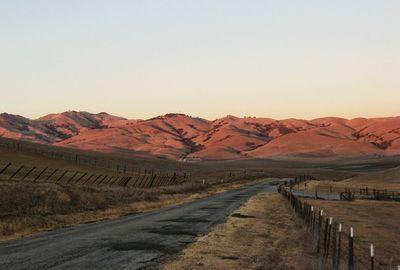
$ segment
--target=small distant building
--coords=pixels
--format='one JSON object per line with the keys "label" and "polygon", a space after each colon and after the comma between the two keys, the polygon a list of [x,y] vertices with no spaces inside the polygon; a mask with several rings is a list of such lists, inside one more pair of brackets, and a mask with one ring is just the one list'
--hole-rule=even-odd
{"label": "small distant building", "polygon": [[201,162],[202,160],[201,158],[197,157],[184,157],[186,158],[182,158],[181,161],[184,162],[192,163]]}

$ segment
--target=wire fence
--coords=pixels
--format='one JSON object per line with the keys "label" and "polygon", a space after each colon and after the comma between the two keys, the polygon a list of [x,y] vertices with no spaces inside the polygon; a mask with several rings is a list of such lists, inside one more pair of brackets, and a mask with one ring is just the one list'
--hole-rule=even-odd
{"label": "wire fence", "polygon": [[14,164],[9,162],[8,164],[0,163],[0,180],[9,180],[39,183],[37,182],[46,182],[55,183],[63,185],[92,185],[129,187],[146,188],[174,185],[188,181],[190,177],[190,174],[184,173],[156,173],[153,171],[145,171],[142,173],[134,175],[120,174],[105,174],[56,168],[31,166],[27,166],[18,164]]}
{"label": "wire fence", "polygon": [[278,191],[288,200],[298,216],[303,220],[306,227],[311,236],[311,243],[315,252],[320,255],[321,269],[334,269],[361,270],[400,269],[400,266],[395,266],[389,265],[375,258],[375,251],[372,242],[368,247],[363,243],[358,242],[355,236],[353,227],[348,227],[343,224],[336,221],[331,217],[326,216],[323,209],[318,209],[310,204],[302,201],[295,195],[291,191],[290,187],[294,184],[294,180],[285,185],[279,186]]}
{"label": "wire fence", "polygon": [[[340,198],[340,194],[346,194],[350,195],[350,198],[355,199],[378,200],[387,200],[400,201],[400,190],[397,188],[380,188],[365,186],[361,186],[357,187],[353,186],[348,186],[341,184],[337,185],[333,185],[329,183],[324,183],[318,184],[313,187],[308,187],[308,183],[300,178],[296,178],[292,184],[293,189],[298,191],[311,192],[315,192],[316,196],[320,193],[335,195],[330,197],[335,197]],[[309,180],[314,180],[313,178]]]}

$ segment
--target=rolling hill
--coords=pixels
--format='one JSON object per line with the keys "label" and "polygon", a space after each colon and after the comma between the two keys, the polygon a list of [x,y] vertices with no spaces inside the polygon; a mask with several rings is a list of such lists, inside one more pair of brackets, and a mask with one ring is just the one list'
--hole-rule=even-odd
{"label": "rolling hill", "polygon": [[190,158],[213,159],[230,159],[263,158],[295,156],[304,157],[394,155],[400,154],[400,117],[346,119],[333,117],[329,117],[310,120],[292,119],[277,120],[268,118],[240,118],[233,116],[228,116],[213,121],[181,114],[168,114],[145,120],[130,120],[105,113],[94,114],[86,112],[70,111],[58,114],[50,114],[34,120],[20,116],[4,113],[0,115],[0,136],[9,138],[25,140],[40,143],[80,149],[108,152],[121,152],[145,154],[173,159]]}

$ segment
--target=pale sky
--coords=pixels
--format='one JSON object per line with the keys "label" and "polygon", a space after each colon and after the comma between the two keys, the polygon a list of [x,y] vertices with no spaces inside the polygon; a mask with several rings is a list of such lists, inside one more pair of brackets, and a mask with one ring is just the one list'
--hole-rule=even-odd
{"label": "pale sky", "polygon": [[171,112],[177,112],[213,119],[227,115],[268,117],[280,119],[292,117],[309,119],[324,116],[358,117],[393,116],[400,115],[400,0],[340,0],[330,1],[206,0],[197,1],[151,0],[63,0],[25,0],[0,0],[0,84],[1,94],[0,111],[36,118],[44,114],[69,110],[103,111],[133,119],[146,118]]}

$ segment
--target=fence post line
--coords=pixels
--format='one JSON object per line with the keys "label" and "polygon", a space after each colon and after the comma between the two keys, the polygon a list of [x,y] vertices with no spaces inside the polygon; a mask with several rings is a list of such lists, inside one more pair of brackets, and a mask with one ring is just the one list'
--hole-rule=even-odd
{"label": "fence post line", "polygon": [[354,236],[354,232],[353,227],[350,227],[349,240],[349,248],[348,265],[348,270],[354,270]]}
{"label": "fence post line", "polygon": [[370,261],[371,265],[371,270],[374,270],[374,247],[372,243],[370,246],[370,257],[371,263]]}

